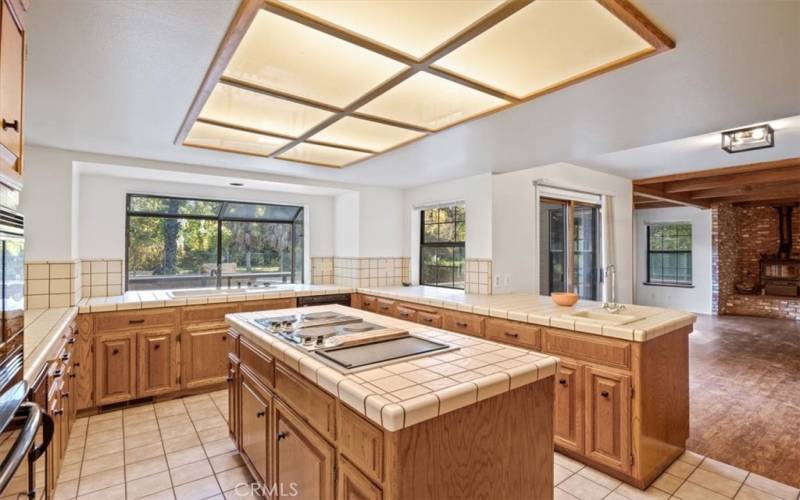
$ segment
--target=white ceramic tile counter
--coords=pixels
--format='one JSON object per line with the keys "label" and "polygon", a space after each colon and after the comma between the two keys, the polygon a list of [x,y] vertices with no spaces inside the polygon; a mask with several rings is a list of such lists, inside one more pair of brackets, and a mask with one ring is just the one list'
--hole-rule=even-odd
{"label": "white ceramic tile counter", "polygon": [[654,307],[635,305],[628,305],[622,314],[636,316],[640,319],[621,325],[604,325],[596,322],[583,320],[565,315],[585,310],[597,309],[601,307],[600,302],[582,300],[573,307],[562,307],[555,304],[550,297],[527,294],[475,295],[458,290],[421,286],[410,287],[359,288],[357,292],[369,295],[417,303],[489,316],[622,339],[642,342],[695,323],[696,316],[690,313]]}
{"label": "white ceramic tile counter", "polygon": [[251,325],[248,320],[257,317],[286,315],[294,309],[227,315],[226,320],[243,336],[386,430],[395,431],[535,382],[555,374],[560,360],[554,357],[477,338],[453,333],[364,311],[338,306],[327,305],[305,308],[301,312],[332,310],[361,317],[365,320],[389,327],[401,328],[417,336],[459,346],[458,350],[388,365],[370,370],[346,375],[318,361],[300,349]]}
{"label": "white ceramic tile counter", "polygon": [[78,307],[71,307],[67,308],[37,309],[25,311],[24,322],[25,326],[23,350],[24,354],[24,379],[30,384],[32,383],[48,359],[56,355],[57,342],[61,337],[64,330],[75,318],[78,313]]}
{"label": "white ceramic tile counter", "polygon": [[355,289],[348,287],[341,287],[333,285],[318,285],[299,284],[295,285],[284,285],[263,291],[250,291],[245,293],[229,295],[221,295],[210,290],[208,295],[204,295],[185,297],[172,297],[169,290],[143,291],[129,291],[122,295],[105,297],[83,298],[78,304],[80,313],[100,312],[124,310],[166,307],[248,301],[317,295],[344,293],[353,293]]}

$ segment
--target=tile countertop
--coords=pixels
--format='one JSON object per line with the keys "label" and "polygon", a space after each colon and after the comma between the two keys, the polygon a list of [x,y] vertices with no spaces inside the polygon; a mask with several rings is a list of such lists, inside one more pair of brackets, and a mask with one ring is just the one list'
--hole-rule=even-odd
{"label": "tile countertop", "polygon": [[467,294],[460,290],[423,286],[409,287],[359,288],[357,292],[375,296],[423,304],[488,316],[518,321],[639,342],[644,342],[682,327],[692,325],[697,317],[693,314],[675,310],[646,306],[626,304],[626,309],[620,314],[637,316],[642,318],[622,325],[603,325],[590,321],[582,321],[578,318],[565,317],[565,315],[583,310],[597,309],[601,307],[601,302],[580,300],[575,307],[564,307],[556,305],[550,297],[524,294],[477,295]]}
{"label": "tile countertop", "polygon": [[78,307],[70,307],[68,308],[36,309],[25,311],[24,320],[25,327],[23,348],[24,358],[24,379],[31,385],[47,360],[56,356],[57,342],[61,337],[63,331],[78,314]]}
{"label": "tile countertop", "polygon": [[414,335],[459,346],[458,350],[383,366],[369,370],[345,375],[285,341],[262,331],[247,321],[252,318],[284,315],[294,309],[227,315],[226,320],[242,335],[300,373],[306,378],[388,431],[395,431],[438,416],[554,375],[559,363],[558,358],[473,337],[453,333],[364,311],[356,310],[337,305],[325,305],[303,308],[302,312],[334,310],[388,327],[398,327]]}
{"label": "tile countertop", "polygon": [[177,297],[173,298],[169,294],[170,290],[142,291],[129,291],[122,295],[116,296],[85,298],[80,300],[78,304],[79,312],[83,313],[138,309],[234,302],[305,296],[356,292],[354,288],[331,285],[318,285],[298,284],[294,285],[277,287],[270,290],[230,295],[222,295],[211,293],[207,296]]}

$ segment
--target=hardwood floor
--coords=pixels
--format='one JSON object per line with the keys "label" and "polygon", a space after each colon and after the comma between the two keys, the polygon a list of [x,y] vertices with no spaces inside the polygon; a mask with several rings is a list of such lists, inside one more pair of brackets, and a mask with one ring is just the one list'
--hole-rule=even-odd
{"label": "hardwood floor", "polygon": [[690,339],[691,432],[687,447],[693,451],[796,487],[800,487],[800,335],[800,323],[796,321],[732,316],[700,316]]}

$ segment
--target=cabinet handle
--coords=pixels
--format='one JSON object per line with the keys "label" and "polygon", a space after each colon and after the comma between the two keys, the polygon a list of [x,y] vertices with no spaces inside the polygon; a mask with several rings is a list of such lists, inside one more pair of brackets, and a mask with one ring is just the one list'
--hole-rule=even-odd
{"label": "cabinet handle", "polygon": [[566,386],[567,384],[567,380],[563,378],[562,377],[559,381],[559,384]]}
{"label": "cabinet handle", "polygon": [[71,373],[70,378],[76,378],[76,374],[72,374]]}
{"label": "cabinet handle", "polygon": [[431,318],[423,318],[423,322],[424,321],[428,323],[432,323],[433,319]]}
{"label": "cabinet handle", "polygon": [[160,344],[155,344],[154,346],[154,350],[159,350],[160,346]]}
{"label": "cabinet handle", "polygon": [[133,319],[128,321],[129,324],[141,324],[145,322],[145,320],[143,319],[137,319],[133,320]]}
{"label": "cabinet handle", "polygon": [[54,370],[53,374],[51,375],[55,378],[61,377],[62,375],[62,370],[60,369],[56,369],[58,370]]}
{"label": "cabinet handle", "polygon": [[119,352],[119,350],[115,348],[115,349],[112,350],[112,355],[117,355]]}
{"label": "cabinet handle", "polygon": [[55,415],[59,415],[63,414],[64,409],[56,409],[58,410],[54,410],[53,413]]}
{"label": "cabinet handle", "polygon": [[266,414],[266,412],[264,411],[260,411],[256,413],[257,418],[261,418],[265,416]]}
{"label": "cabinet handle", "polygon": [[279,441],[284,439],[288,437],[289,435],[289,433],[288,432],[280,431],[277,434],[277,440]]}
{"label": "cabinet handle", "polygon": [[221,337],[221,339],[223,342],[227,341],[227,335],[226,337],[225,335]]}
{"label": "cabinet handle", "polygon": [[72,338],[71,338],[66,342],[69,344],[75,344],[76,340],[74,337]]}
{"label": "cabinet handle", "polygon": [[63,353],[65,354],[61,355],[61,360],[66,361],[68,361],[70,357],[71,356],[67,353]]}
{"label": "cabinet handle", "polygon": [[518,338],[519,336],[519,334],[517,333],[515,333],[507,331],[503,333],[505,334],[504,335],[509,337]]}
{"label": "cabinet handle", "polygon": [[601,394],[602,397],[607,398],[609,397],[609,392],[607,391],[602,391]]}
{"label": "cabinet handle", "polygon": [[69,393],[63,393],[61,397],[63,398],[67,398],[69,397]]}
{"label": "cabinet handle", "polygon": [[19,132],[19,121],[17,120],[12,121],[14,122],[10,122],[3,118],[2,123],[2,129],[5,130],[9,128],[13,129],[17,132]]}
{"label": "cabinet handle", "polygon": [[74,363],[73,365],[75,368],[80,367],[80,363],[78,362]]}
{"label": "cabinet handle", "polygon": [[459,327],[464,328],[468,327],[468,323],[459,321],[455,324]]}

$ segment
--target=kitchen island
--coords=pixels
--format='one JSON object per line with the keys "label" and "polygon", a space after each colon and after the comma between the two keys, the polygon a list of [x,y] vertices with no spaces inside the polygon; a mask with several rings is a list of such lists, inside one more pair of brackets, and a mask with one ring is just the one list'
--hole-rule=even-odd
{"label": "kitchen island", "polygon": [[[558,358],[484,339],[471,337],[343,306],[328,306],[227,315],[234,340],[230,357],[230,429],[251,472],[265,487],[286,492],[295,488],[301,498],[443,499],[448,498],[551,498],[553,493],[553,397]],[[455,350],[394,360],[360,371],[338,370],[317,355],[253,324],[252,319],[329,311],[353,316],[384,327],[406,330],[413,336],[447,345]]]}

